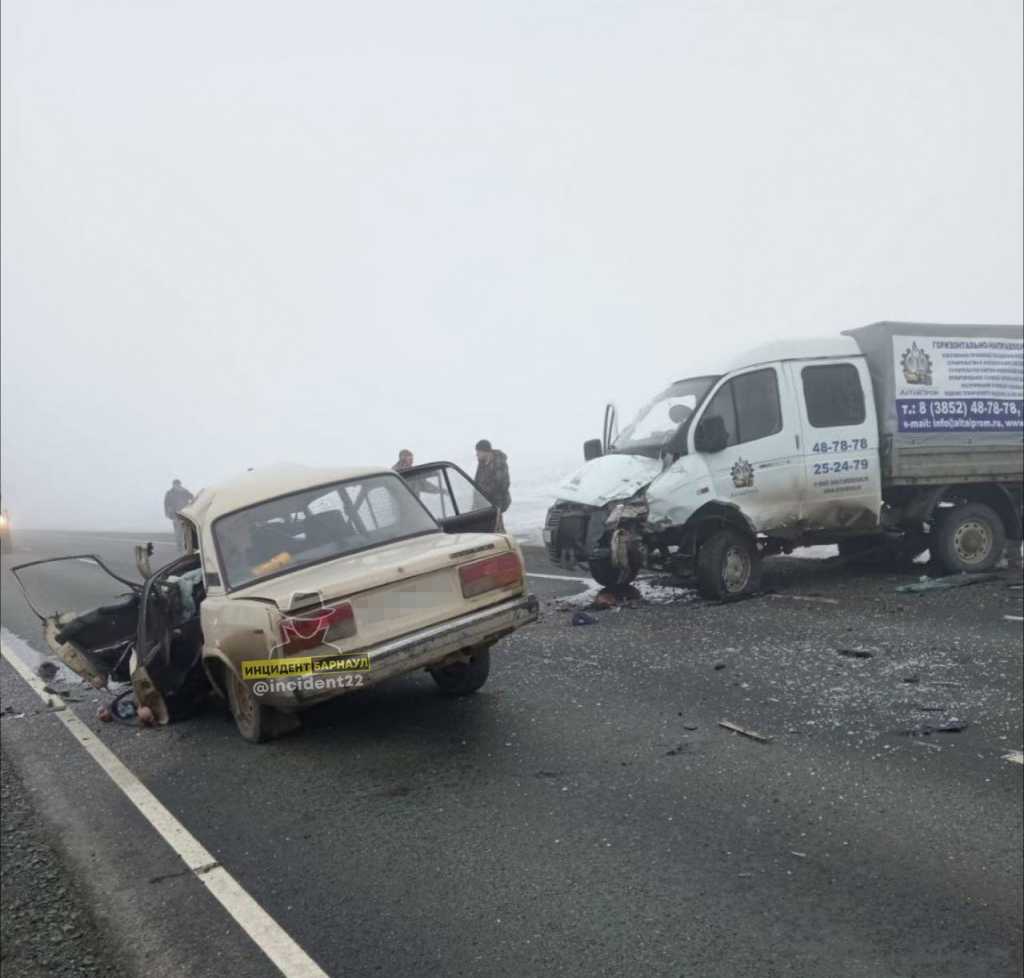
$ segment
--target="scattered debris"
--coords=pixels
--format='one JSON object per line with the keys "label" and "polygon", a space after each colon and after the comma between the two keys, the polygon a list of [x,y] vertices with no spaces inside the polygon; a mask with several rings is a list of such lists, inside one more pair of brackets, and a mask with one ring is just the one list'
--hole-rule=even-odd
{"label": "scattered debris", "polygon": [[688,731],[695,731],[699,729],[698,724],[694,723],[684,723],[683,728]]}
{"label": "scattered debris", "polygon": [[665,756],[675,756],[685,752],[689,749],[689,745],[684,744],[680,744],[670,749],[666,752]]}
{"label": "scattered debris", "polygon": [[727,667],[726,663],[722,662],[716,662],[713,667],[715,671],[720,671],[726,669]]}
{"label": "scattered debris", "polygon": [[919,683],[919,676],[916,674],[910,674],[903,677],[901,682],[908,684],[915,684]]}
{"label": "scattered debris", "polygon": [[1007,620],[1011,621],[1024,622],[1024,616],[1012,615],[1007,614],[1002,617]]}
{"label": "scattered debris", "polygon": [[913,706],[923,712],[944,712],[946,708],[940,705],[927,705],[918,703]]}
{"label": "scattered debris", "polygon": [[719,726],[761,743],[769,743],[771,738],[749,729],[740,726],[727,720],[720,720],[718,723]]}
{"label": "scattered debris", "polygon": [[791,851],[791,855],[800,858],[807,858],[807,854],[805,852],[795,851]]}
{"label": "scattered debris", "polygon": [[573,616],[571,622],[574,626],[590,625],[597,622],[597,618],[583,611],[578,611]]}
{"label": "scattered debris", "polygon": [[916,583],[898,586],[895,590],[901,593],[918,593],[964,587],[1000,579],[1001,575],[993,574],[961,574],[937,578],[922,577]]}
{"label": "scattered debris", "polygon": [[1024,765],[1024,751],[1016,750],[1003,755],[1003,759],[1012,763],[1015,763],[1019,765]]}
{"label": "scattered debris", "polygon": [[558,610],[590,609],[615,609],[624,607],[633,609],[647,605],[667,605],[696,600],[698,594],[691,589],[654,583],[646,579],[640,578],[630,585],[611,588],[591,587],[584,591],[556,600],[554,605]]}
{"label": "scattered debris", "polygon": [[902,731],[905,736],[928,736],[934,733],[958,733],[967,729],[969,725],[966,721],[963,721],[956,718],[953,718],[945,722],[936,724],[927,723]]}
{"label": "scattered debris", "polygon": [[841,648],[836,650],[840,656],[862,659],[874,658],[875,652],[861,648]]}
{"label": "scattered debris", "polygon": [[594,598],[592,607],[597,608],[618,608],[622,606],[634,606],[644,600],[640,591],[635,587],[627,585],[613,588],[607,588],[599,592]]}
{"label": "scattered debris", "polygon": [[57,675],[59,670],[55,663],[48,661],[42,661],[36,669],[36,674],[47,683],[53,680]]}

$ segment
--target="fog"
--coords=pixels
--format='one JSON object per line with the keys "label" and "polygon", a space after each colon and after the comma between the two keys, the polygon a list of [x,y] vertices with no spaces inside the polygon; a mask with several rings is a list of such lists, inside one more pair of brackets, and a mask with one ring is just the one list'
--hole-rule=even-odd
{"label": "fog", "polygon": [[579,464],[583,439],[599,435],[603,404],[611,396],[627,416],[670,379],[713,370],[744,347],[775,336],[826,334],[884,318],[950,322],[1022,321],[1022,16],[1020,0],[887,2],[469,3],[103,3],[6,0],[3,9],[2,496],[16,526],[164,530],[162,495],[176,476],[194,491],[245,468],[285,460],[322,464],[393,463],[400,447],[471,466],[475,440],[486,436],[510,455],[515,501]]}

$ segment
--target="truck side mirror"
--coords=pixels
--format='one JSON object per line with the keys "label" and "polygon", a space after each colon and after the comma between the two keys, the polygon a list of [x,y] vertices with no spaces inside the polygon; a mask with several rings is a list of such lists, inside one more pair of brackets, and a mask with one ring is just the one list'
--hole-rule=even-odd
{"label": "truck side mirror", "polygon": [[707,454],[714,454],[723,450],[728,446],[728,434],[723,417],[712,415],[703,418],[698,425],[694,441],[696,451]]}
{"label": "truck side mirror", "polygon": [[591,439],[584,442],[583,450],[585,461],[590,461],[603,455],[602,444],[601,439]]}

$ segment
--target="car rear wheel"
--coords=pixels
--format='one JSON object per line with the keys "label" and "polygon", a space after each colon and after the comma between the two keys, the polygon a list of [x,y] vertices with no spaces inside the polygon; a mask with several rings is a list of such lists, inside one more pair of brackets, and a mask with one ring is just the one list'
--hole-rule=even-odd
{"label": "car rear wheel", "polygon": [[697,580],[699,593],[707,599],[719,601],[732,601],[755,592],[760,584],[761,558],[754,540],[734,529],[723,529],[711,536],[700,548],[697,559]]}
{"label": "car rear wheel", "polygon": [[940,563],[947,573],[976,573],[990,570],[1002,558],[1005,545],[1006,533],[1002,520],[993,509],[981,503],[969,503],[963,506],[943,511],[938,524],[936,536],[936,549]]}
{"label": "car rear wheel", "polygon": [[271,708],[261,703],[249,684],[244,681],[232,670],[226,670],[228,674],[227,679],[227,696],[229,708],[241,736],[252,743],[265,742],[270,736],[271,721],[273,712]]}
{"label": "car rear wheel", "polygon": [[457,662],[429,670],[440,691],[446,695],[459,696],[472,694],[484,685],[489,674],[490,662],[490,653],[489,648],[469,650],[467,661]]}

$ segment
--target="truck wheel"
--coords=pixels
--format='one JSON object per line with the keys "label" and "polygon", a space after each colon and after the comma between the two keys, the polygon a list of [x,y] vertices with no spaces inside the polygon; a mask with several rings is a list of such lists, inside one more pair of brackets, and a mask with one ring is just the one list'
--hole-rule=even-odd
{"label": "truck wheel", "polygon": [[732,529],[724,529],[716,533],[701,546],[697,558],[697,583],[700,594],[707,599],[719,601],[731,601],[756,591],[760,583],[761,559],[755,543],[750,537]]}
{"label": "truck wheel", "polygon": [[490,652],[488,648],[470,650],[470,661],[454,663],[430,670],[431,675],[442,693],[453,696],[471,695],[484,685],[489,674],[490,662]]}
{"label": "truck wheel", "polygon": [[235,674],[234,670],[226,670],[228,674],[226,680],[228,705],[239,732],[243,738],[252,743],[259,743],[269,740],[273,709],[261,703],[247,683]]}
{"label": "truck wheel", "polygon": [[613,565],[608,558],[594,559],[588,562],[590,573],[594,580],[604,588],[610,588],[628,585],[634,580],[638,573],[638,569],[632,569],[625,571]]}
{"label": "truck wheel", "polygon": [[942,511],[935,535],[935,549],[941,566],[950,574],[983,572],[993,568],[1002,556],[1005,544],[1006,532],[1000,517],[992,508],[980,503],[969,503],[964,506]]}

